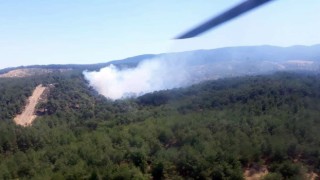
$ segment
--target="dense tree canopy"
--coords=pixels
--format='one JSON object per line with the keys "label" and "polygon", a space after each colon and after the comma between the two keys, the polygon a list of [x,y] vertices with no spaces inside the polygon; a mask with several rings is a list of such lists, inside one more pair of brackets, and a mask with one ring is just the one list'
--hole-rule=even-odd
{"label": "dense tree canopy", "polygon": [[[155,92],[137,98],[112,101],[98,94],[88,86],[80,72],[69,72],[49,74],[42,77],[7,79],[0,79],[0,133],[0,179],[134,179],[184,179],[188,178],[201,179],[243,179],[244,168],[267,165],[269,173],[264,179],[301,179],[309,171],[320,172],[320,90],[320,76],[313,74],[279,73],[271,75],[232,78],[206,82],[185,88]],[[47,100],[37,107],[46,111],[29,127],[16,126],[11,119],[23,109],[23,105],[35,86],[41,83],[45,85],[52,84]]]}

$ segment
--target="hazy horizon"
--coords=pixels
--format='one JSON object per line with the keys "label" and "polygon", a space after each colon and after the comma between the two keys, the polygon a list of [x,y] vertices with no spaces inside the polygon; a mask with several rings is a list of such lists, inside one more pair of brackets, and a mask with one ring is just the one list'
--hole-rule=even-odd
{"label": "hazy horizon", "polygon": [[174,51],[159,53],[154,53],[138,54],[130,56],[127,56],[120,59],[112,59],[98,62],[90,63],[91,62],[85,63],[56,63],[58,64],[52,63],[33,64],[23,65],[12,66],[1,68],[1,66],[0,65],[0,70],[10,68],[14,68],[22,66],[25,67],[30,66],[34,66],[41,65],[39,66],[46,65],[89,65],[93,64],[106,63],[114,61],[118,61],[125,60],[125,59],[149,54],[154,55],[168,54],[175,53],[180,53],[196,51],[200,51],[205,50],[203,51],[209,50],[213,50],[227,48],[247,47],[251,47],[268,46],[279,47],[283,48],[299,46],[303,46],[307,47],[316,46],[320,45],[320,42],[319,44],[305,45],[298,44],[294,45],[286,46],[268,45],[268,44],[257,45],[239,46],[229,46],[213,48],[207,48],[190,50],[180,51]]}

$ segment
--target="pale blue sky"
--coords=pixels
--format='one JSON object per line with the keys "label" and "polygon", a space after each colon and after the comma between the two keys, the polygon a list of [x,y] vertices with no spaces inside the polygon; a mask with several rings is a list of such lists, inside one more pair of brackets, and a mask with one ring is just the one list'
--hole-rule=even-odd
{"label": "pale blue sky", "polygon": [[163,0],[159,1],[141,0],[122,1],[118,0],[0,0],[0,68],[23,65],[40,64],[64,64],[77,63],[82,64],[102,62],[147,53],[161,53],[175,51],[181,51],[197,49],[209,49],[228,46],[249,45],[262,45],[266,44],[283,46],[320,44],[320,0],[277,0],[246,14],[219,27],[197,38],[186,40],[171,40],[177,35],[242,1],[240,0]]}

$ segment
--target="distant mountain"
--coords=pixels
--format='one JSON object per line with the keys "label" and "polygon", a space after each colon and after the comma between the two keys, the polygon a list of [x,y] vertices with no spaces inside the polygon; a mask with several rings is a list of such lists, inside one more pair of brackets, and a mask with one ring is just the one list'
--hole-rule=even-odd
{"label": "distant mountain", "polygon": [[48,69],[58,69],[87,70],[91,71],[100,69],[109,65],[114,64],[120,68],[125,67],[134,67],[140,62],[147,59],[157,58],[164,59],[164,61],[182,61],[191,67],[198,69],[209,68],[211,72],[213,71],[225,74],[231,72],[234,74],[253,73],[257,73],[278,70],[319,70],[320,64],[320,43],[319,45],[307,46],[294,46],[288,47],[266,46],[253,46],[231,47],[221,48],[209,50],[199,50],[183,52],[160,54],[148,54],[131,57],[120,60],[114,60],[106,63],[86,64],[68,64],[64,65],[60,64],[54,65],[41,65],[23,66],[11,68],[8,68],[0,70],[0,75],[17,69],[35,68]]}
{"label": "distant mountain", "polygon": [[105,67],[111,64],[118,65],[116,66],[123,67],[131,67],[135,66],[141,61],[146,59],[150,59],[159,55],[148,54],[144,54],[146,55],[141,55],[127,58],[125,59],[119,60],[115,60],[104,63],[86,64],[59,64],[41,65],[37,65],[23,66],[13,67],[2,69],[0,70],[0,74],[8,73],[9,72],[13,70],[22,69],[33,69],[37,68],[42,69],[61,70],[61,69],[78,70],[82,70],[80,71],[87,70],[91,71],[93,70],[97,70],[101,68]]}
{"label": "distant mountain", "polygon": [[228,61],[232,60],[237,61],[251,60],[268,61],[274,61],[281,62],[291,60],[303,60],[320,61],[320,45],[316,45],[312,46],[297,46],[287,47],[265,46],[256,46],[234,47],[222,48],[211,50],[205,50],[195,51],[196,55],[201,57],[202,63],[208,63],[209,59],[212,59],[222,61]]}

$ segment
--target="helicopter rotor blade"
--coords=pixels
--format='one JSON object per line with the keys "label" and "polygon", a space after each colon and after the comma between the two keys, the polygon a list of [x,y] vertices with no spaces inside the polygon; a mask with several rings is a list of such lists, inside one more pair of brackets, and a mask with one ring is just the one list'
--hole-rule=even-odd
{"label": "helicopter rotor blade", "polygon": [[184,33],[183,34],[176,37],[175,39],[182,39],[191,38],[199,35],[213,28],[226,22],[243,14],[266,3],[271,1],[273,0],[247,0],[243,2],[230,9],[223,13],[219,15],[214,17],[207,21]]}

